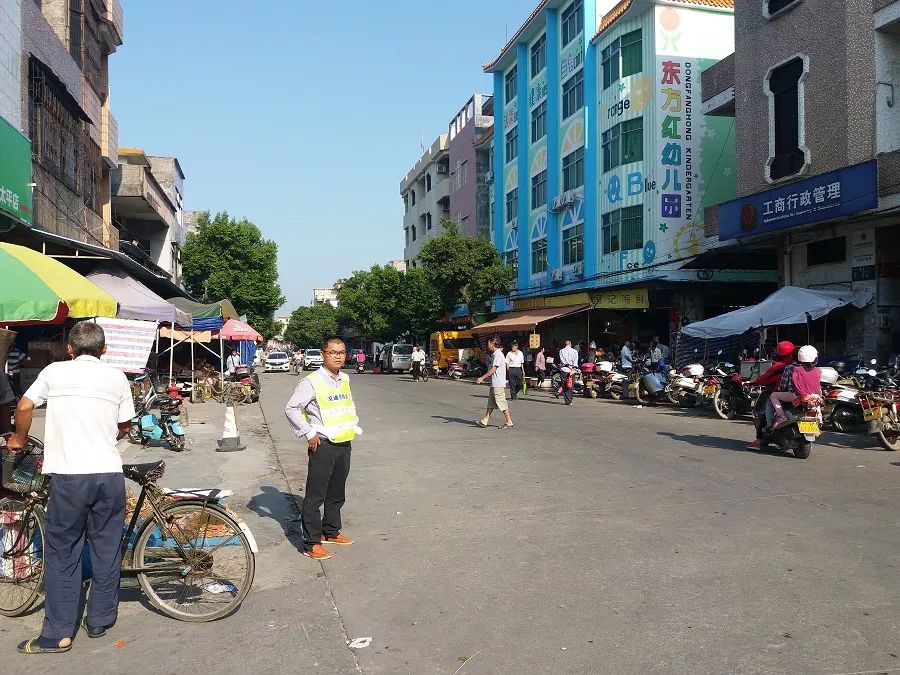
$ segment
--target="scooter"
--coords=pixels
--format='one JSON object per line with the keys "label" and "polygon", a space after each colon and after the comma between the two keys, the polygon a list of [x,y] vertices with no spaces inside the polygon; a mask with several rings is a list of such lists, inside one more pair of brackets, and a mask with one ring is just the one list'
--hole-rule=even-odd
{"label": "scooter", "polygon": [[[795,457],[806,460],[810,455],[812,448],[812,443],[817,439],[821,432],[820,424],[822,400],[820,396],[814,395],[795,399],[792,404],[784,404],[783,408],[788,420],[787,424],[774,429],[768,426],[764,426],[760,437],[761,446],[774,445],[778,446],[781,451],[786,452],[792,451]],[[758,402],[754,409],[754,415],[763,414],[765,407]],[[765,391],[759,396],[763,398],[769,396],[770,391]],[[757,417],[756,424],[762,423]]]}
{"label": "scooter", "polygon": [[[132,420],[127,439],[134,444],[148,445],[152,440],[158,441],[164,439],[177,453],[185,450],[185,434],[180,417],[181,398],[158,394],[152,385],[147,388],[136,404],[136,415]],[[160,417],[149,411],[154,405],[158,405],[160,410]]]}
{"label": "scooter", "polygon": [[719,388],[714,394],[713,407],[718,416],[723,419],[730,420],[736,416],[749,414],[753,411],[753,406],[762,389],[760,386],[743,379],[739,373],[732,373],[731,375],[723,379]]}
{"label": "scooter", "polygon": [[487,372],[487,368],[473,356],[468,358],[464,363],[457,360],[448,358],[448,377],[451,379],[459,379],[463,377],[479,377]]}
{"label": "scooter", "polygon": [[359,361],[357,362],[356,371],[359,375],[360,374],[365,372],[365,362],[363,361]]}
{"label": "scooter", "polygon": [[645,357],[640,363],[636,363],[628,377],[628,397],[634,399],[637,404],[655,404],[663,397],[666,385],[666,374],[669,368],[667,360],[663,359],[656,364],[652,363],[649,357]]}

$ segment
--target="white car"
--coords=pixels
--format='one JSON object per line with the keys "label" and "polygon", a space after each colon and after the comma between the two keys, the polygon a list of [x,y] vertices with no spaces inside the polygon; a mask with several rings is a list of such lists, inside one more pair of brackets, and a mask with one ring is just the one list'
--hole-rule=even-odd
{"label": "white car", "polygon": [[303,370],[309,370],[323,366],[323,357],[320,349],[314,348],[310,348],[305,350],[303,358]]}
{"label": "white car", "polygon": [[290,360],[286,352],[272,352],[265,358],[264,367],[265,372],[290,372]]}

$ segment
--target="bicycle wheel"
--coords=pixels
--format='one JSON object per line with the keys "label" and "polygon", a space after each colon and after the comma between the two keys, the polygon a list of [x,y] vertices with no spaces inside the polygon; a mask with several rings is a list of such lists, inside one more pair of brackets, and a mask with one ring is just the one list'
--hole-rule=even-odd
{"label": "bicycle wheel", "polygon": [[427,382],[429,377],[428,369],[427,367],[421,369],[421,377],[424,382]]}
{"label": "bicycle wheel", "polygon": [[24,511],[20,522],[0,525],[0,600],[0,615],[15,617],[24,614],[42,598],[44,589],[43,543],[45,539],[45,515],[42,507],[37,505],[28,510],[20,500],[12,499],[0,500],[0,513],[9,514],[16,513],[18,503]]}
{"label": "bicycle wheel", "polygon": [[181,502],[163,508],[166,524],[161,528],[155,517],[148,520],[138,535],[133,553],[133,568],[152,568],[137,574],[140,586],[153,606],[170,617],[187,622],[207,622],[227,616],[238,608],[250,590],[255,574],[255,557],[248,540],[237,521],[223,507],[200,502],[186,503]]}

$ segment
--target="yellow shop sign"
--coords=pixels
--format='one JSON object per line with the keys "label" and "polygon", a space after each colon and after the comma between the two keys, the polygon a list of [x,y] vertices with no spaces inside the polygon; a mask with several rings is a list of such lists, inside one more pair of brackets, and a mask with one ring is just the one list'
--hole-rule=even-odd
{"label": "yellow shop sign", "polygon": [[544,297],[526,298],[518,300],[514,300],[514,310],[518,311],[523,310],[530,310],[548,308],[555,308],[573,306],[583,304],[589,304],[592,300],[587,292],[581,292],[570,294]]}
{"label": "yellow shop sign", "polygon": [[649,301],[648,290],[645,288],[597,292],[593,294],[594,307],[602,309],[649,309]]}

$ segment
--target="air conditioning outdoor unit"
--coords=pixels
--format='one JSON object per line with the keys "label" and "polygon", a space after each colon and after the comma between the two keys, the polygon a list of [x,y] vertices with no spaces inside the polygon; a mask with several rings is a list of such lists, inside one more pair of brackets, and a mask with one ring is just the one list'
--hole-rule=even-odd
{"label": "air conditioning outdoor unit", "polygon": [[573,274],[579,277],[583,277],[584,273],[584,268],[582,262],[578,262],[573,265]]}
{"label": "air conditioning outdoor unit", "polygon": [[552,270],[551,277],[552,282],[559,283],[563,281],[563,270],[558,268]]}
{"label": "air conditioning outdoor unit", "polygon": [[576,198],[575,192],[570,190],[563,194],[563,203],[565,206],[574,205]]}
{"label": "air conditioning outdoor unit", "polygon": [[564,205],[564,195],[559,195],[553,199],[552,206],[552,211],[559,211]]}
{"label": "air conditioning outdoor unit", "polygon": [[494,176],[494,172],[492,171],[487,171],[485,174],[485,182],[489,183],[493,182]]}
{"label": "air conditioning outdoor unit", "polygon": [[436,170],[438,174],[447,174],[448,172],[448,168],[446,165],[438,164]]}
{"label": "air conditioning outdoor unit", "polygon": [[518,219],[519,218],[516,217],[512,218],[509,224],[510,224],[510,228],[513,230],[517,230],[518,226]]}

